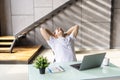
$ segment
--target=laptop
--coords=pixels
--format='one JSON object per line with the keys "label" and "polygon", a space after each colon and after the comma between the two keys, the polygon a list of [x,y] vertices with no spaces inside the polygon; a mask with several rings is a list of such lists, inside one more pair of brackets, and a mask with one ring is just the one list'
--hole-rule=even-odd
{"label": "laptop", "polygon": [[101,53],[97,54],[89,55],[84,56],[83,61],[82,59],[82,63],[76,64],[69,65],[75,68],[76,69],[80,70],[84,70],[93,68],[100,67],[106,54],[107,53]]}

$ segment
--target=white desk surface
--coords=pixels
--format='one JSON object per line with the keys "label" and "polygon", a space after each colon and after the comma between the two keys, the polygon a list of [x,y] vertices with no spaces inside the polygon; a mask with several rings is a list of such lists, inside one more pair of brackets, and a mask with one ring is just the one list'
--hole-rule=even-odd
{"label": "white desk surface", "polygon": [[55,66],[59,65],[63,67],[65,70],[65,72],[55,73],[49,73],[46,69],[46,73],[41,75],[39,72],[39,70],[34,67],[32,66],[34,65],[29,65],[28,70],[29,70],[29,74],[28,77],[29,75],[29,80],[109,80],[107,79],[112,80],[119,80],[120,78],[120,68],[113,65],[112,64],[108,66],[105,66],[92,69],[80,71],[75,69],[68,65],[72,64],[77,63],[79,62],[71,62],[69,63],[56,63],[49,65],[51,66]]}
{"label": "white desk surface", "polygon": [[18,65],[14,64],[0,64],[0,80],[28,80],[28,65],[24,64],[18,64],[20,65],[16,64]]}

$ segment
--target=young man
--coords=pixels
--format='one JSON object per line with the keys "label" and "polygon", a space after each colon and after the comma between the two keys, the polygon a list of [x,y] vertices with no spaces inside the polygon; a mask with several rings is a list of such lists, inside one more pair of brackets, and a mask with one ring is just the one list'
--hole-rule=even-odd
{"label": "young man", "polygon": [[76,25],[74,26],[67,30],[69,31],[65,32],[64,32],[62,28],[57,28],[54,33],[51,32],[47,29],[41,27],[40,30],[41,33],[44,38],[47,42],[48,44],[51,48],[55,54],[55,58],[56,62],[65,62],[76,61],[75,51],[74,50],[74,40],[76,37],[78,33],[79,27],[80,26]]}

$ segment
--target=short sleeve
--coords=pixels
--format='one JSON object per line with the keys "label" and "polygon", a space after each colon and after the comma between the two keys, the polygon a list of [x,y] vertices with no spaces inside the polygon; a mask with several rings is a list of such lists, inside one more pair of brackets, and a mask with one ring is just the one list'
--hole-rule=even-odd
{"label": "short sleeve", "polygon": [[76,39],[73,34],[70,34],[69,36],[71,39],[76,40]]}
{"label": "short sleeve", "polygon": [[54,47],[55,42],[55,38],[51,36],[50,37],[49,41],[48,39],[47,41],[48,45],[52,48]]}

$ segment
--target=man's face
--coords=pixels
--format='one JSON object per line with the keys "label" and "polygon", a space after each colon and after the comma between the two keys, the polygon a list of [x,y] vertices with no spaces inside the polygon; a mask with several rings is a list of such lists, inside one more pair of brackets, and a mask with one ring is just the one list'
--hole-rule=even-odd
{"label": "man's face", "polygon": [[58,37],[63,35],[64,33],[63,29],[61,28],[56,28],[55,31],[55,36]]}

